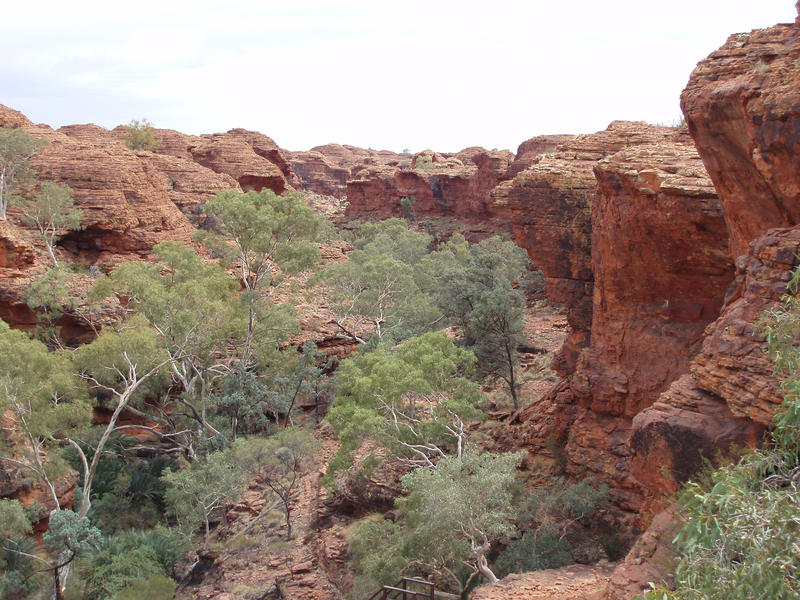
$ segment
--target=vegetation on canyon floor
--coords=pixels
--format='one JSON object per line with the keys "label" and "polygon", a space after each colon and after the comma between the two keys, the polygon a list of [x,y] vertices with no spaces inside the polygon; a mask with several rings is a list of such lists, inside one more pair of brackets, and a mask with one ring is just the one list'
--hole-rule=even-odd
{"label": "vegetation on canyon floor", "polygon": [[[437,246],[430,235],[411,230],[402,219],[353,226],[347,233],[354,247],[347,262],[330,265],[311,278],[308,293],[327,296],[339,334],[360,347],[329,379],[333,367],[310,341],[299,348],[288,343],[299,331],[291,274],[308,273],[319,261],[318,239],[332,231],[295,192],[281,196],[264,192],[222,192],[206,206],[210,227],[199,235],[212,259],[180,242],[164,242],[153,247],[153,262],[125,262],[108,274],[88,277],[79,267],[57,262],[31,285],[26,297],[40,324],[32,336],[0,324],[0,407],[5,414],[2,459],[10,469],[44,487],[49,507],[0,499],[2,593],[19,597],[124,598],[146,593],[150,598],[172,597],[174,569],[188,549],[210,545],[213,532],[225,524],[227,511],[248,488],[262,490],[264,510],[240,533],[244,535],[274,511],[283,513],[282,537],[292,539],[297,485],[317,447],[299,406],[318,406],[334,395],[329,418],[340,444],[325,481],[335,489],[344,478],[359,478],[381,456],[402,467],[406,498],[398,503],[396,520],[381,522],[392,567],[381,573],[356,559],[356,568],[371,585],[400,573],[430,576],[446,589],[463,592],[481,575],[495,581],[492,565],[500,549],[530,542],[521,533],[548,525],[547,535],[563,541],[562,561],[570,557],[564,526],[572,512],[528,512],[524,523],[511,512],[526,496],[516,474],[522,455],[488,454],[468,439],[468,426],[485,418],[487,401],[479,385],[501,383],[511,406],[519,407],[520,364],[517,348],[521,342],[525,284],[542,285],[522,250],[496,237],[474,245],[459,236]],[[77,347],[61,336],[65,316],[95,332],[94,339]],[[77,471],[74,508],[62,507],[61,487]],[[353,462],[353,456],[367,439],[378,449],[372,460]],[[76,220],[70,203],[61,203],[59,232]],[[585,484],[579,491],[599,507],[606,492]],[[49,527],[39,542],[31,536],[32,526],[49,516]],[[527,567],[498,557],[503,572]],[[368,534],[358,529],[353,548]],[[427,560],[446,549],[450,558]]]}

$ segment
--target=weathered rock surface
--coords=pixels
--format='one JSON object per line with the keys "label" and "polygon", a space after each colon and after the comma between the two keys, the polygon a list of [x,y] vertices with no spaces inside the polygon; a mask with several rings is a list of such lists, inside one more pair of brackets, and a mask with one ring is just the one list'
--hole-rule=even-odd
{"label": "weathered rock surface", "polygon": [[605,130],[594,134],[577,136],[562,144],[552,153],[539,156],[531,166],[494,190],[493,199],[496,205],[507,204],[517,244],[526,249],[530,257],[545,273],[548,299],[564,304],[569,308],[568,317],[572,331],[553,367],[566,376],[574,371],[580,351],[588,345],[592,314],[592,261],[591,257],[592,205],[597,183],[592,169],[598,161],[627,147],[660,142],[688,140],[684,131],[641,123],[615,121]]}
{"label": "weathered rock surface", "polygon": [[687,370],[691,356],[697,351],[706,325],[716,318],[733,275],[733,265],[728,255],[725,224],[717,195],[692,144],[672,143],[639,146],[620,152],[596,164],[594,171],[598,185],[592,208],[592,256],[594,284],[591,344],[572,387],[581,402],[595,412],[630,418],[652,403],[671,382]]}
{"label": "weathered rock surface", "polygon": [[189,159],[159,153],[141,152],[137,154],[141,160],[151,166],[162,174],[169,198],[187,217],[192,224],[197,227],[203,226],[205,222],[204,205],[219,191],[239,188],[238,182],[232,177],[226,173],[217,173]]}
{"label": "weathered rock surface", "polygon": [[699,63],[681,97],[681,104],[688,126],[722,201],[730,234],[731,253],[735,258],[747,252],[748,244],[769,228],[790,226],[800,223],[800,125],[800,52],[799,25],[792,23],[730,36],[724,46]]}
{"label": "weathered rock surface", "polygon": [[516,155],[506,174],[506,178],[511,179],[521,172],[535,164],[539,155],[556,152],[559,146],[573,140],[577,136],[566,134],[560,135],[548,135],[536,136],[521,143],[518,147]]}
{"label": "weathered rock surface", "polygon": [[590,600],[605,587],[614,568],[615,563],[601,563],[596,565],[572,565],[558,569],[552,569],[509,575],[496,584],[488,584],[478,587],[470,598],[474,600],[504,600],[512,598],[516,600]]}
{"label": "weathered rock surface", "polygon": [[291,172],[287,161],[274,141],[262,134],[241,129],[233,129],[228,132],[201,136],[199,141],[189,148],[193,161],[218,173],[228,174],[235,179],[244,191],[253,190],[258,191],[267,188],[279,194],[292,187],[291,182]]}
{"label": "weathered rock surface", "polygon": [[[800,263],[800,226],[790,229],[772,229],[751,244],[750,253],[737,259],[737,274],[719,318],[707,329],[702,348],[690,365],[690,373],[676,382],[660,397],[658,402],[635,417],[631,444],[633,473],[651,492],[671,491],[701,467],[703,458],[710,459],[726,451],[731,445],[754,446],[782,400],[778,379],[773,374],[773,364],[763,351],[763,337],[759,334],[756,322],[764,312],[778,305],[781,295],[785,293],[792,269]],[[651,469],[654,463],[666,465],[663,471]]]}
{"label": "weathered rock surface", "polygon": [[631,456],[631,471],[636,480],[643,485],[651,496],[657,497],[674,492],[685,482],[705,467],[705,461],[715,461],[721,456],[726,456],[731,446],[754,447],[760,440],[764,427],[748,419],[735,416],[722,399],[699,388],[691,375],[686,374],[674,382],[655,404],[635,416],[632,423]]}
{"label": "weathered rock surface", "polygon": [[679,527],[675,518],[675,507],[672,506],[656,515],[647,531],[638,539],[624,560],[616,566],[603,593],[596,596],[605,600],[627,600],[643,593],[650,588],[651,582],[657,585],[661,582],[670,583],[674,570],[676,551],[672,542]]}
{"label": "weathered rock surface", "polygon": [[32,135],[48,139],[48,145],[30,161],[40,180],[68,184],[74,191],[75,205],[83,211],[82,222],[83,230],[70,233],[63,237],[59,245],[72,255],[94,263],[107,254],[144,256],[148,254],[154,244],[167,239],[189,241],[193,228],[181,211],[170,201],[164,179],[160,172],[142,161],[131,151],[102,128],[92,125],[76,125],[63,128],[56,132],[42,126],[28,132]]}
{"label": "weathered rock surface", "polygon": [[289,158],[292,169],[298,178],[303,188],[318,194],[340,198],[346,196],[346,187],[347,181],[350,176],[350,168],[336,165],[322,153],[314,150],[306,152],[295,152],[289,153]]}
{"label": "weathered rock surface", "polygon": [[344,198],[347,193],[347,181],[358,172],[371,168],[397,168],[410,166],[410,157],[387,151],[378,151],[346,145],[328,144],[317,146],[306,152],[286,152],[292,169],[302,188],[323,195]]}
{"label": "weathered rock surface", "polygon": [[[348,217],[376,220],[403,215],[402,198],[414,199],[410,209],[412,218],[458,220],[458,227],[454,227],[469,237],[509,231],[509,223],[500,215],[491,213],[493,202],[490,193],[505,176],[513,156],[508,151],[488,151],[481,148],[468,148],[455,155],[441,155],[428,151],[415,155],[407,168],[384,164],[353,171],[347,183]],[[421,168],[420,156],[426,158],[425,167]]]}
{"label": "weathered rock surface", "polygon": [[35,262],[36,254],[33,247],[21,234],[20,230],[4,220],[0,220],[0,273],[2,278],[20,276],[23,270],[30,267]]}
{"label": "weathered rock surface", "polygon": [[763,339],[758,333],[756,322],[763,312],[777,305],[782,295],[786,292],[792,269],[798,265],[800,250],[800,227],[770,230],[752,244],[750,254],[737,259],[737,277],[720,317],[709,330],[700,352],[690,367],[699,387],[724,399],[735,416],[744,416],[763,425],[768,425],[782,398],[778,380],[772,375],[773,364],[763,351]]}

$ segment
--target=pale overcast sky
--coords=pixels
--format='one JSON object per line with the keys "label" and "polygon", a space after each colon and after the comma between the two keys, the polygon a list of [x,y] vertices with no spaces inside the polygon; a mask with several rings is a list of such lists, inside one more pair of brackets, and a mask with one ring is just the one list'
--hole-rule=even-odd
{"label": "pale overcast sky", "polygon": [[696,63],[724,43],[729,34],[795,20],[794,0],[643,0],[569,1],[448,0],[254,1],[95,1],[4,2],[0,26],[0,102],[22,111],[32,120],[56,126],[90,122],[109,128],[144,116],[159,126],[199,135],[241,127],[265,132],[284,148],[298,151],[331,141],[373,148],[454,151],[474,145],[515,150],[520,141],[544,133],[585,133],[604,129],[614,118],[669,123],[680,119],[679,95]]}

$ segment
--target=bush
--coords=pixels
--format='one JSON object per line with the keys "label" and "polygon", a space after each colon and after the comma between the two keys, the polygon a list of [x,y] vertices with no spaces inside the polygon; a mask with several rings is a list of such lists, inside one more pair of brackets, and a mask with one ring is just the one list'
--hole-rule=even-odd
{"label": "bush", "polygon": [[112,600],[138,600],[142,599],[153,600],[173,600],[175,589],[175,582],[170,578],[159,575],[154,575],[144,580],[137,580],[121,591],[114,596]]}
{"label": "bush", "polygon": [[[101,552],[92,561],[87,578],[87,598],[100,600],[122,591],[130,586],[134,587],[144,585],[155,576],[168,577],[184,551],[184,543],[182,539],[163,527],[157,527],[151,530],[132,530],[112,537]],[[150,598],[150,595],[139,595],[143,598]],[[160,589],[157,581],[152,584]]]}
{"label": "bush", "polygon": [[542,527],[535,530],[527,530],[521,538],[511,543],[497,558],[496,566],[500,576],[504,576],[511,573],[517,573],[545,569],[557,568],[571,564],[573,560],[572,547],[568,540],[557,535],[555,531],[547,527]]}
{"label": "bush", "polygon": [[145,118],[141,122],[137,120],[133,120],[126,126],[125,143],[127,147],[133,150],[139,150],[154,151],[160,144],[160,140],[155,138],[153,124]]}

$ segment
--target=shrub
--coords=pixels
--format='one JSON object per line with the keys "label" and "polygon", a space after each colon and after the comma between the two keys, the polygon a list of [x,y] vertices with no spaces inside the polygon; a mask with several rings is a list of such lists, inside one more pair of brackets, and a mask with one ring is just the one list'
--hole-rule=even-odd
{"label": "shrub", "polygon": [[125,143],[127,147],[133,150],[139,150],[154,151],[160,144],[160,140],[156,139],[155,137],[153,124],[145,118],[141,121],[133,120],[126,126]]}
{"label": "shrub", "polygon": [[138,600],[142,599],[153,600],[172,600],[175,592],[175,582],[171,579],[167,577],[159,575],[153,575],[146,579],[135,581],[114,596],[112,600]]}
{"label": "shrub", "polygon": [[519,573],[529,571],[562,567],[573,562],[572,547],[568,540],[557,535],[555,531],[547,527],[543,527],[535,530],[526,531],[521,538],[511,543],[497,558],[496,565],[499,574]]}

